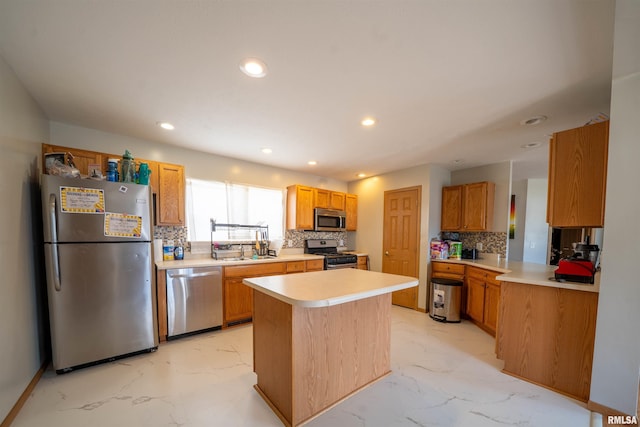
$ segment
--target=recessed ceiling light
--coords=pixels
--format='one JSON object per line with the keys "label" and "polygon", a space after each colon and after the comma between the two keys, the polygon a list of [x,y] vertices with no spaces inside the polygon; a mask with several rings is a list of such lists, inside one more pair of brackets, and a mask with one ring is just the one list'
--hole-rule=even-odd
{"label": "recessed ceiling light", "polygon": [[519,123],[522,125],[536,125],[546,120],[547,118],[546,116],[542,115],[537,115],[539,116],[534,116],[523,120]]}
{"label": "recessed ceiling light", "polygon": [[364,173],[358,173],[357,176],[358,178],[362,178],[366,177],[366,174]]}
{"label": "recessed ceiling light", "polygon": [[308,161],[308,165],[315,166],[313,165],[317,165],[317,161],[313,160],[309,160],[311,161]]}
{"label": "recessed ceiling light", "polygon": [[542,144],[539,142],[531,142],[533,143],[529,143],[521,145],[521,148],[529,149],[534,148],[536,148],[540,146]]}
{"label": "recessed ceiling light", "polygon": [[262,153],[266,154],[270,154],[272,153],[272,149],[267,147],[261,149]]}
{"label": "recessed ceiling light", "polygon": [[175,128],[171,123],[165,122],[157,122],[157,125],[163,128],[163,129],[170,130],[174,130]]}
{"label": "recessed ceiling light", "polygon": [[265,63],[259,59],[255,58],[247,58],[241,62],[239,66],[242,71],[247,75],[251,77],[257,78],[261,78],[267,75],[267,67]]}
{"label": "recessed ceiling light", "polygon": [[361,122],[362,125],[366,127],[368,127],[372,126],[376,124],[376,120],[374,118],[370,117],[365,117]]}

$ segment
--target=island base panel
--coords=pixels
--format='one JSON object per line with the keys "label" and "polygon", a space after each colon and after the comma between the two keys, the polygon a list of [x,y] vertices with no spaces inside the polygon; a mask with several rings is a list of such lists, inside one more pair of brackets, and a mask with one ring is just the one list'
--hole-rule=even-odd
{"label": "island base panel", "polygon": [[365,386],[390,373],[390,330],[391,294],[385,294],[333,306],[309,308],[293,306],[255,290],[254,321],[254,369],[258,378],[257,389],[286,425],[296,426],[311,419]]}

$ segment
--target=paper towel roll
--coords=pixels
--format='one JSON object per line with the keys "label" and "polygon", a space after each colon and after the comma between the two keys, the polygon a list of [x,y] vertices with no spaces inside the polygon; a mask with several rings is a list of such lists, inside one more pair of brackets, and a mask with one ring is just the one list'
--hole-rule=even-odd
{"label": "paper towel roll", "polygon": [[163,243],[162,239],[154,239],[153,242],[154,262],[159,262],[163,260]]}

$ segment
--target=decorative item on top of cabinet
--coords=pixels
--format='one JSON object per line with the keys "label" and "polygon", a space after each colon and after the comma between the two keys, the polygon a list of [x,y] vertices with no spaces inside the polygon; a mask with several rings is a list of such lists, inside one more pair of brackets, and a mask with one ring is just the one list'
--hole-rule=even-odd
{"label": "decorative item on top of cabinet", "polygon": [[443,187],[442,194],[441,231],[486,231],[491,228],[493,221],[493,213],[495,193],[495,185],[493,182],[481,182],[447,187]]}
{"label": "decorative item on top of cabinet", "polygon": [[442,278],[462,281],[461,302],[460,312],[461,316],[466,316],[467,296],[467,287],[465,279],[464,281],[465,273],[465,266],[466,265],[448,262],[439,262],[431,260],[432,278]]}
{"label": "decorative item on top of cabinet", "polygon": [[481,328],[493,336],[497,335],[496,333],[500,295],[500,282],[495,279],[498,273],[476,267],[468,266],[466,269],[466,281],[468,290],[467,301],[467,314],[472,321]]}
{"label": "decorative item on top of cabinet", "polygon": [[549,225],[555,227],[604,227],[605,198],[608,152],[609,121],[598,123],[564,131],[553,134],[550,142],[547,217]]}
{"label": "decorative item on top of cabinet", "polygon": [[345,202],[346,220],[346,227],[347,231],[357,231],[357,195],[351,194],[346,194]]}
{"label": "decorative item on top of cabinet", "polygon": [[[81,175],[89,175],[89,165],[99,165],[103,174],[106,172],[109,154],[74,148],[58,146],[46,144],[42,144],[42,172],[46,171],[45,154],[61,152],[70,153],[73,158],[73,161],[76,167],[80,172]],[[120,156],[112,156],[110,157],[120,158]]]}

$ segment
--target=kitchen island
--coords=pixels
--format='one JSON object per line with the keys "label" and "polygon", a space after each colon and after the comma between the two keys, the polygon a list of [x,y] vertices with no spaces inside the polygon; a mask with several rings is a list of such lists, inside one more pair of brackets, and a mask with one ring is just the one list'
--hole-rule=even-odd
{"label": "kitchen island", "polygon": [[286,426],[297,426],[308,421],[357,391],[390,373],[390,330],[391,292],[415,286],[419,283],[416,278],[355,269],[336,269],[301,274],[262,277],[245,279],[244,283],[254,289],[253,337],[254,347],[254,371],[257,375],[256,389]]}

